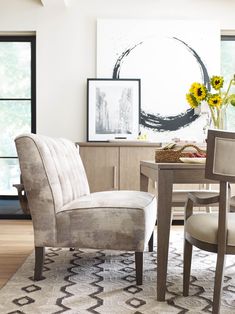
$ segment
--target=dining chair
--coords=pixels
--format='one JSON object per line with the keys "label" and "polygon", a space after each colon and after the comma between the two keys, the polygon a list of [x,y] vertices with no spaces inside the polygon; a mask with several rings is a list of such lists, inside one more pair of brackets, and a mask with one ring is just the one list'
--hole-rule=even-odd
{"label": "dining chair", "polygon": [[[217,253],[217,259],[215,275],[212,311],[215,314],[220,312],[221,292],[223,284],[223,277],[225,258],[225,254],[235,254],[235,213],[230,212],[230,190],[229,183],[235,183],[235,165],[234,161],[235,151],[235,133],[218,130],[209,130],[207,142],[207,156],[205,170],[205,176],[207,179],[214,180],[219,182],[219,194],[208,198],[201,198],[193,194],[189,194],[185,207],[185,223],[184,232],[185,236],[184,247],[184,261],[183,284],[183,295],[188,296],[189,292],[190,274],[192,255],[192,247],[194,246],[207,251]],[[205,213],[193,214],[193,208],[194,202],[200,201],[204,204],[219,202],[219,208],[218,213]]]}
{"label": "dining chair", "polygon": [[34,228],[35,260],[34,280],[43,279],[42,275],[45,247],[88,248],[110,250],[135,251],[136,278],[137,285],[142,284],[143,270],[143,253],[152,237],[156,218],[156,197],[150,193],[137,191],[106,191],[90,193],[87,177],[79,153],[79,148],[69,140],[49,137],[33,134],[19,135],[15,140],[20,166],[23,186],[26,194]]}

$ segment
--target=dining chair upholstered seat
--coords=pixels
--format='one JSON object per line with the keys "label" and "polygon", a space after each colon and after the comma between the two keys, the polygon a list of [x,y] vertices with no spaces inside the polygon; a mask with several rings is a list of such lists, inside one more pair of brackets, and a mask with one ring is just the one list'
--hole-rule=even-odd
{"label": "dining chair upholstered seat", "polygon": [[[223,284],[223,277],[225,258],[225,254],[235,254],[235,219],[234,206],[235,196],[231,197],[231,191],[230,184],[235,182],[235,165],[234,161],[235,155],[235,133],[218,130],[209,130],[207,141],[207,156],[205,170],[205,178],[219,182],[219,190],[218,194],[208,196],[195,193],[189,193],[187,201],[185,205],[185,223],[184,262],[183,296],[188,296],[189,292],[190,276],[192,253],[192,245],[204,250],[217,253],[217,258],[214,287],[214,291],[212,309],[212,313],[216,314],[220,313],[220,306],[221,292]],[[205,205],[213,203],[218,203],[219,207],[218,213],[200,213],[194,214],[193,209],[194,203],[199,203]]]}
{"label": "dining chair upholstered seat", "polygon": [[34,276],[35,280],[41,280],[45,247],[64,247],[89,248],[134,251],[136,264],[137,284],[142,284],[143,253],[152,237],[156,219],[156,197],[150,193],[137,191],[107,191],[90,193],[88,182],[83,164],[79,154],[79,148],[69,140],[52,138],[40,135],[30,134],[19,135],[15,140],[20,166],[24,188],[26,192],[33,223],[35,248],[35,269]]}
{"label": "dining chair upholstered seat", "polygon": [[[213,244],[217,244],[218,234],[218,213],[212,213],[208,215],[207,213],[199,213],[201,214],[196,214],[189,217],[185,225],[185,232],[195,239],[206,243]],[[235,246],[235,213],[228,213],[227,217],[228,221],[227,229],[228,233],[227,240],[227,245]]]}

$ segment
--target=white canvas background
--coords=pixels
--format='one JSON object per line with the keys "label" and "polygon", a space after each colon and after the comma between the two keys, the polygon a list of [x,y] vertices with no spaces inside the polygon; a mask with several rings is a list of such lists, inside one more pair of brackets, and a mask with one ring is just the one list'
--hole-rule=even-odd
{"label": "white canvas background", "polygon": [[[121,65],[120,78],[140,78],[142,95],[141,100],[141,108],[149,113],[158,114],[165,116],[170,115],[176,115],[186,111],[190,107],[184,97],[193,81],[202,81],[202,76],[201,69],[195,58],[185,46],[172,37],[176,37],[195,50],[205,65],[208,72],[209,76],[220,74],[220,29],[219,24],[215,21],[199,21],[166,20],[162,21],[158,20],[98,19],[97,24],[97,78],[111,78],[113,69],[117,59],[124,51],[137,45],[139,45],[130,52]],[[200,142],[204,139],[203,128],[206,124],[205,117],[202,116],[189,125],[176,131],[161,132],[157,132],[141,127],[141,132],[148,134],[148,139],[160,142],[167,142],[174,138],[180,138],[181,140],[196,141]]]}

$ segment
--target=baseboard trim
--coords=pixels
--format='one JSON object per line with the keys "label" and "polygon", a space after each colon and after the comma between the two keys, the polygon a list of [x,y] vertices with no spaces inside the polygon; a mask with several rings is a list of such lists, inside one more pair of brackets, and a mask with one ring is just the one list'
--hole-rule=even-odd
{"label": "baseboard trim", "polygon": [[184,220],[182,219],[176,219],[172,221],[172,225],[184,225]]}
{"label": "baseboard trim", "polygon": [[15,220],[31,220],[31,215],[23,214],[0,214],[0,219]]}

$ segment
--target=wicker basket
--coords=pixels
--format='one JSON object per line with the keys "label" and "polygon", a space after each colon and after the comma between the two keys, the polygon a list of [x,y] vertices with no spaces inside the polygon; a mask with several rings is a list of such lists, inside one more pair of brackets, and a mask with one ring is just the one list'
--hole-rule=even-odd
{"label": "wicker basket", "polygon": [[155,151],[155,162],[160,163],[180,163],[180,157],[190,157],[191,152],[184,152],[185,148],[191,147],[195,149],[198,153],[206,153],[198,147],[196,145],[188,144],[189,145],[185,145],[181,148],[177,150],[173,149],[159,149]]}

